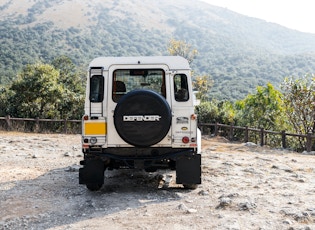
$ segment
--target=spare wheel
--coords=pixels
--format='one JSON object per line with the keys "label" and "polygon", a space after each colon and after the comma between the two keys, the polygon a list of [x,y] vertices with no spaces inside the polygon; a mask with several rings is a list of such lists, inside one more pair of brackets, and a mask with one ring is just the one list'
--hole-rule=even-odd
{"label": "spare wheel", "polygon": [[170,107],[164,97],[153,91],[145,90],[137,90],[127,93],[118,103],[114,112],[114,124],[117,132],[123,140],[132,145],[139,147],[147,147],[155,144],[161,141],[166,135],[170,129],[172,116]]}

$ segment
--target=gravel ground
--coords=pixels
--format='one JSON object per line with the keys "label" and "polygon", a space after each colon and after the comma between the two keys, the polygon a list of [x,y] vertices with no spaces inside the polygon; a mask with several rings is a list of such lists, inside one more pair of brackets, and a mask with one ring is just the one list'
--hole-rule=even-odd
{"label": "gravel ground", "polygon": [[112,229],[221,229],[291,229],[315,229],[315,156],[280,150],[259,147],[252,143],[231,143],[222,138],[203,138],[202,183],[196,190],[187,190],[173,183],[174,173],[169,170],[150,174],[138,171],[125,170],[105,172],[105,184],[99,192],[89,192],[84,185],[78,185],[78,176],[79,162],[82,158],[80,143],[80,135],[34,134],[7,132],[0,132],[0,229]]}

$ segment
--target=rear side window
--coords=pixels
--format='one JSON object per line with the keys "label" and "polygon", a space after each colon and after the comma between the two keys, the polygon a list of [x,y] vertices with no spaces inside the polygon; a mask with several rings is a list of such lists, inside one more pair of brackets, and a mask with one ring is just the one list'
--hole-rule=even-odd
{"label": "rear side window", "polygon": [[176,74],[174,77],[174,84],[175,100],[180,102],[184,102],[189,100],[189,96],[188,85],[187,76],[184,74]]}
{"label": "rear side window", "polygon": [[93,75],[90,79],[90,94],[89,98],[91,102],[102,102],[104,98],[104,77],[101,75]]}

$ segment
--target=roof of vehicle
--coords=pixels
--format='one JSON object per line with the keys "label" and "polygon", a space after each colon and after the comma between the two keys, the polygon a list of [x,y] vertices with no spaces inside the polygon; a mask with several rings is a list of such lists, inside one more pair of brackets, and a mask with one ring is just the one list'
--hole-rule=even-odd
{"label": "roof of vehicle", "polygon": [[106,70],[108,70],[111,65],[126,65],[147,64],[164,64],[168,66],[170,70],[182,69],[183,70],[190,70],[190,67],[188,61],[184,58],[180,56],[139,56],[137,57],[99,57],[92,60],[89,66],[90,67],[102,67]]}

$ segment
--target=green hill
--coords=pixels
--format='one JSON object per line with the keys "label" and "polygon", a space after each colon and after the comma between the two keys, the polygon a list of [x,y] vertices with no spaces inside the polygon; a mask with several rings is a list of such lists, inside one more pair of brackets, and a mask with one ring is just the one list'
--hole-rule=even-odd
{"label": "green hill", "polygon": [[1,36],[0,45],[0,84],[6,84],[15,78],[17,72],[26,64],[40,61],[49,62],[55,57],[62,55],[67,55],[81,68],[86,68],[90,60],[97,56],[167,55],[167,43],[172,38],[185,41],[193,46],[198,50],[199,54],[192,64],[195,74],[209,75],[213,78],[215,83],[211,93],[212,98],[235,100],[242,98],[254,89],[258,85],[265,85],[268,81],[277,86],[281,83],[285,76],[302,75],[315,71],[315,34],[309,34],[291,30],[276,24],[257,19],[244,16],[223,8],[212,6],[197,0],[192,4],[190,0],[163,0],[159,1],[141,0],[128,0],[112,1],[93,0],[89,1],[59,0],[52,1],[46,0],[29,1],[25,0],[0,0],[0,32]]}

